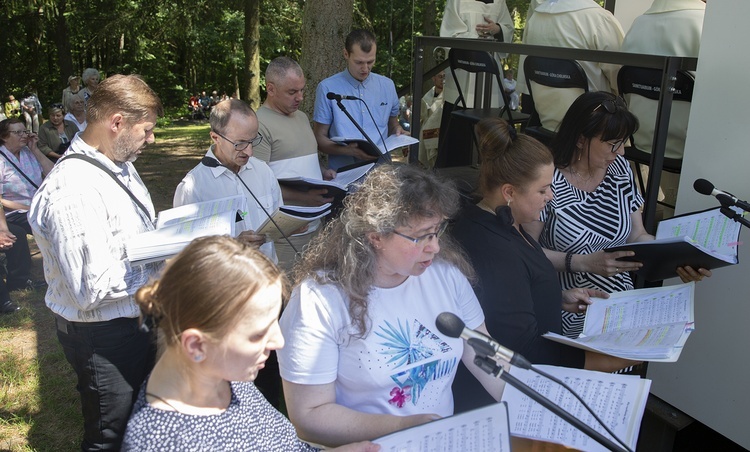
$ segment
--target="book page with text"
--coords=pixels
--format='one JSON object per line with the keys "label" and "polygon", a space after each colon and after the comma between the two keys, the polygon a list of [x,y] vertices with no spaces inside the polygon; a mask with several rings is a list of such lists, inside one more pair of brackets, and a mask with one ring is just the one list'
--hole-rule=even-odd
{"label": "book page with text", "polygon": [[[613,374],[545,365],[536,366],[566,383],[589,405],[614,433],[634,450],[650,387],[652,381],[634,376]],[[607,451],[606,448],[511,386],[506,384],[502,398],[508,405],[511,435],[556,442],[574,448],[587,451]],[[573,395],[559,385],[529,370],[512,367],[511,374],[519,379],[557,405],[605,436],[611,437]]]}
{"label": "book page with text", "polygon": [[662,220],[658,225],[656,239],[672,237],[687,236],[708,253],[717,257],[724,256],[723,259],[729,262],[737,262],[737,248],[741,225],[722,214],[718,208],[711,210],[684,215]]}
{"label": "book page with text", "polygon": [[372,441],[381,446],[381,452],[464,452],[468,451],[477,452],[510,452],[510,441],[508,409],[505,403],[497,403],[488,406],[441,419],[384,436]]}

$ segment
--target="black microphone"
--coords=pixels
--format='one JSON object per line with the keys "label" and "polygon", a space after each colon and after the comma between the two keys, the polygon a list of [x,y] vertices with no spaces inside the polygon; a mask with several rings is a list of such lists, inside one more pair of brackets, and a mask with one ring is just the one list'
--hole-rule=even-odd
{"label": "black microphone", "polygon": [[[261,209],[280,233],[297,255],[299,252],[291,242],[287,236],[265,208],[263,206],[241,177],[237,174],[237,178],[251,195]],[[205,155],[201,160],[201,164],[210,168],[223,167],[231,170],[216,159]]]}
{"label": "black microphone", "polygon": [[328,92],[326,96],[328,100],[338,100],[336,101],[345,100],[361,100],[359,97],[347,95],[340,95],[332,92]]}
{"label": "black microphone", "polygon": [[466,328],[465,324],[459,317],[452,313],[448,312],[443,312],[436,318],[436,324],[439,331],[447,336],[455,338],[462,337],[470,345],[478,351],[485,352],[489,349],[494,355],[493,359],[500,359],[505,361],[520,368],[527,369],[531,369],[531,363],[524,357],[501,345],[494,339],[472,329]]}
{"label": "black microphone", "polygon": [[715,196],[724,207],[732,206],[736,206],[746,211],[750,211],[750,203],[740,200],[730,193],[719,190],[710,182],[704,179],[696,179],[693,186],[696,191],[701,194],[711,196]]}

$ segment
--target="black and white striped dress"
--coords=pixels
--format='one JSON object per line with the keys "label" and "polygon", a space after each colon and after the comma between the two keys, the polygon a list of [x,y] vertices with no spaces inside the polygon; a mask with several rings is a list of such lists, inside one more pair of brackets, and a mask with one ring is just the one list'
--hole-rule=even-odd
{"label": "black and white striped dress", "polygon": [[[559,170],[555,170],[553,184],[554,200],[548,203],[542,214],[542,220],[545,224],[539,242],[545,248],[562,252],[571,251],[576,254],[587,254],[611,247],[625,244],[631,230],[631,214],[639,209],[644,200],[637,190],[630,167],[624,157],[620,156],[609,165],[603,180],[593,192],[586,192],[571,185]],[[632,289],[633,285],[630,275],[626,272],[610,277],[589,273],[573,273],[559,272],[560,284],[564,290],[578,287],[599,289],[608,292],[614,292]],[[563,335],[576,338],[582,332],[584,315],[563,312]]]}

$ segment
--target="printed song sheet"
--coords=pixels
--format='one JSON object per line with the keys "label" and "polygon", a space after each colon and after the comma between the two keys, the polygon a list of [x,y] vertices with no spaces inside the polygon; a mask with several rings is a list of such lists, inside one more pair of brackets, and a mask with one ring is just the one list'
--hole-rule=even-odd
{"label": "printed song sheet", "polygon": [[737,247],[741,224],[730,219],[724,215],[717,209],[709,210],[671,218],[660,222],[655,236],[657,240],[661,239],[686,236],[708,253],[727,262],[737,263]]}
{"label": "printed song sheet", "polygon": [[[634,450],[650,387],[651,381],[634,376],[612,374],[553,366],[541,365],[535,366],[565,382],[589,405],[614,433]],[[508,404],[511,435],[554,442],[585,451],[608,451],[604,447],[523,394],[507,384],[501,399]],[[566,390],[559,385],[531,371],[513,367],[510,373],[571,414],[607,437],[613,439],[598,423],[588,411]]]}
{"label": "printed song sheet", "polygon": [[609,299],[594,299],[594,303],[588,307],[583,332],[578,339],[569,339],[554,333],[546,333],[544,337],[576,347],[635,360],[673,362],[677,360],[688,337],[694,328],[694,282],[680,285],[627,291],[611,294]]}
{"label": "printed song sheet", "polygon": [[398,432],[373,440],[382,447],[380,452],[510,452],[510,440],[508,414],[508,409],[505,403],[497,403],[478,409],[445,418]]}

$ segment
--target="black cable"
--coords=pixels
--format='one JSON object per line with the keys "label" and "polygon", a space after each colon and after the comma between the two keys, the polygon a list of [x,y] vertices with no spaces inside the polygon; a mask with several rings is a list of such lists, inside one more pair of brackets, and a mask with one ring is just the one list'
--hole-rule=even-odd
{"label": "black cable", "polygon": [[[295,254],[299,254],[299,252],[287,236],[268,212],[263,206],[258,199],[250,189],[248,185],[243,180],[238,173],[237,177],[259,206],[289,245],[294,250]],[[223,167],[231,171],[231,170],[216,159],[206,156],[201,159],[201,164],[212,168],[219,167]]]}
{"label": "black cable", "polygon": [[388,163],[392,163],[392,159],[386,145],[385,140],[367,104],[363,99],[359,100],[364,104],[373,123],[380,137],[383,144],[385,153],[382,156],[383,160]]}
{"label": "black cable", "polygon": [[530,369],[542,376],[556,383],[564,388],[573,395],[594,418],[606,431],[608,433],[629,452],[633,452],[624,441],[619,438],[588,405],[576,392],[565,383],[559,379],[531,365]]}

